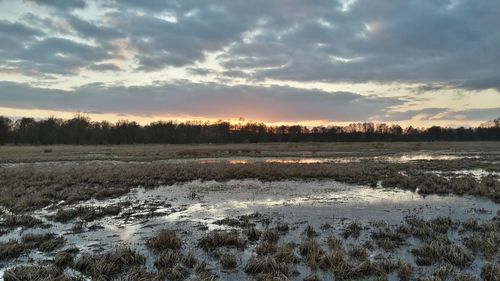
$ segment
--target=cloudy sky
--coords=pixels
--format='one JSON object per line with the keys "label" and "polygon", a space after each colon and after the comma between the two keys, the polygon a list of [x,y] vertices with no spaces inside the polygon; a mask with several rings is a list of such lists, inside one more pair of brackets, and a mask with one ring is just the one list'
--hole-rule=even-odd
{"label": "cloudy sky", "polygon": [[395,123],[416,125],[471,126],[500,116],[500,1],[484,0],[259,0],[248,1],[229,0],[0,0],[0,115],[44,117],[51,116],[70,117],[76,112],[83,112],[95,120],[111,120],[126,119],[144,122],[161,119],[245,119],[270,123],[335,124],[363,121]]}

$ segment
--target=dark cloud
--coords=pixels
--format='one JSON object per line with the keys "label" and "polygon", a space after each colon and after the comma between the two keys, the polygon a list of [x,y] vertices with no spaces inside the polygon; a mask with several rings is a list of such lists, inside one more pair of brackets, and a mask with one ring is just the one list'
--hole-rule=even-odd
{"label": "dark cloud", "polygon": [[239,38],[244,31],[248,28],[247,24],[243,24],[239,15],[230,13],[213,5],[206,5],[194,11],[193,15],[177,14],[174,22],[150,15],[143,15],[131,12],[118,12],[108,15],[121,31],[127,34],[132,46],[137,50],[137,57],[140,70],[155,70],[170,66],[180,66],[192,64],[198,61],[203,61],[207,53],[219,50]]}
{"label": "dark cloud", "polygon": [[479,121],[488,120],[492,120],[500,117],[500,107],[496,107],[497,108],[474,109],[461,110],[457,111],[452,109],[439,119],[458,120],[474,120]]}
{"label": "dark cloud", "polygon": [[7,67],[14,67],[23,72],[30,71],[42,75],[48,73],[66,75],[71,73],[75,74],[79,74],[79,68],[85,67],[92,63],[111,58],[111,56],[105,49],[87,44],[83,43],[79,43],[68,39],[62,38],[49,37],[44,39],[35,41],[20,48],[7,53],[2,53],[4,61],[3,65]]}
{"label": "dark cloud", "polygon": [[[128,40],[138,70],[152,71],[168,67],[189,66],[204,61],[209,52],[223,52],[218,58],[224,68],[223,73],[247,77],[250,81],[272,79],[302,81],[347,82],[354,83],[377,82],[388,83],[399,82],[425,84],[438,84],[475,90],[490,88],[497,89],[500,78],[500,32],[497,27],[500,23],[500,2],[483,0],[474,1],[444,0],[437,1],[363,0],[354,1],[345,11],[343,1],[324,0],[304,1],[297,0],[281,1],[188,0],[174,1],[94,0],[94,6],[101,7],[105,11],[104,16],[91,20],[85,20],[76,16],[70,9],[87,7],[84,0],[50,0],[35,2],[53,7],[56,11],[54,21],[61,20],[66,24],[51,24],[44,20],[44,25],[63,33],[77,34],[83,41],[93,40],[96,45],[109,53],[118,51],[112,42],[117,39]],[[15,34],[30,36],[32,30],[23,29],[20,25],[10,31],[1,29],[0,36]],[[101,63],[94,58],[89,64]],[[7,41],[13,47],[15,42]],[[59,60],[63,65],[68,61]]]}
{"label": "dark cloud", "polygon": [[[500,22],[497,15],[500,11],[500,6],[497,2],[485,1],[457,1],[454,7],[450,1],[356,1],[346,13],[330,8],[324,2],[319,5],[324,7],[324,11],[313,10],[314,14],[304,18],[301,13],[291,13],[287,24],[278,24],[272,19],[260,26],[260,33],[247,42],[243,40],[235,43],[224,56],[224,67],[239,69],[257,69],[255,76],[259,79],[271,78],[285,80],[305,81],[350,82],[360,83],[367,82],[445,83],[458,81],[471,80],[470,85],[486,76],[493,77],[498,81],[500,77],[500,64],[498,46],[500,42],[500,32],[495,28]],[[314,2],[308,6],[314,6],[318,3]]]}
{"label": "dark cloud", "polygon": [[189,67],[185,69],[187,70],[187,72],[191,74],[198,75],[205,75],[214,74],[215,72],[214,70],[206,68],[193,67]]}
{"label": "dark cloud", "polygon": [[88,67],[91,69],[97,71],[121,71],[122,69],[118,66],[116,64],[108,63],[100,63],[96,64],[93,64]]}
{"label": "dark cloud", "polygon": [[377,117],[377,120],[386,121],[390,121],[409,120],[413,119],[422,120],[432,120],[436,116],[447,112],[452,109],[446,108],[426,108],[418,110],[394,111],[388,111],[382,116]]}
{"label": "dark cloud", "polygon": [[492,120],[500,117],[500,107],[493,108],[473,109],[459,110],[448,108],[426,108],[418,110],[398,111],[389,111],[384,115],[376,119],[383,121],[391,121],[410,120],[414,119],[419,120],[462,120],[475,121]]}
{"label": "dark cloud", "polygon": [[[243,117],[273,120],[307,120],[318,119],[341,120],[360,120],[371,118],[393,121],[416,118],[476,118],[494,115],[494,110],[461,111],[444,108],[429,108],[415,111],[399,112],[391,110],[404,102],[413,102],[412,106],[423,102],[415,99],[369,97],[345,92],[328,93],[317,90],[302,90],[289,87],[223,86],[239,81],[268,83],[270,79],[297,82],[390,83],[394,94],[401,82],[410,84],[410,94],[453,89],[471,91],[490,89],[500,90],[500,2],[485,0],[424,0],[420,1],[384,0],[357,0],[347,7],[339,0],[289,0],[285,1],[185,0],[164,1],[156,0],[48,0],[44,1],[24,0],[51,8],[38,10],[38,5],[25,5],[27,12],[16,21],[0,21],[0,73],[20,73],[38,78],[38,83],[48,82],[43,80],[80,75],[80,69],[111,72],[120,71],[152,71],[175,67],[186,67],[187,73],[214,77],[219,84],[200,84],[185,82],[137,87],[107,87],[103,85],[89,85],[70,91],[57,91],[3,82],[0,94],[2,105],[15,107],[112,112],[131,114],[157,114],[166,112],[217,117]],[[215,55],[220,68],[201,68],[208,55]],[[9,97],[5,91],[20,93]]]}
{"label": "dark cloud", "polygon": [[49,6],[53,8],[64,10],[82,9],[86,7],[86,1],[84,0],[25,0],[23,1],[36,3],[39,5],[44,5]]}
{"label": "dark cloud", "polygon": [[43,36],[44,32],[40,30],[30,27],[21,23],[17,23],[1,20],[0,21],[0,58],[11,55],[16,50],[18,50],[23,47],[23,42],[31,42],[35,41],[38,36]]}
{"label": "dark cloud", "polygon": [[500,92],[500,77],[485,77],[483,78],[479,78],[475,80],[468,80],[452,85],[455,88],[459,88],[473,90],[495,89]]}
{"label": "dark cloud", "polygon": [[114,27],[106,26],[106,25],[90,21],[87,21],[80,18],[71,14],[64,14],[63,17],[65,20],[77,34],[85,38],[92,38],[97,40],[99,42],[104,43],[108,42],[105,40],[111,40],[125,37],[125,35]]}
{"label": "dark cloud", "polygon": [[403,100],[392,98],[384,98],[372,96],[364,96],[348,92],[326,92],[318,90],[308,90],[276,86],[267,87],[251,86],[227,86],[213,83],[201,84],[180,81],[175,83],[154,86],[106,87],[101,84],[91,84],[68,91],[38,88],[11,82],[0,82],[0,102],[2,106],[16,108],[35,108],[64,111],[92,111],[144,115],[160,115],[164,114],[197,116],[215,118],[235,118],[242,117],[261,120],[272,121],[332,120],[339,121],[347,121],[364,119],[383,114],[388,108],[403,104]]}

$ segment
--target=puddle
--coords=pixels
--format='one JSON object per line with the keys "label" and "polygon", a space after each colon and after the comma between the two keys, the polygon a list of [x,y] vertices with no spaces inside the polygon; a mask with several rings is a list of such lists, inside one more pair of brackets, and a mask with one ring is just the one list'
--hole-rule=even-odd
{"label": "puddle", "polygon": [[406,154],[390,156],[380,156],[374,157],[374,160],[379,161],[393,162],[398,163],[402,163],[414,161],[437,161],[435,160],[441,161],[445,160],[451,161],[449,160],[470,159],[478,159],[481,157],[477,155],[450,154],[426,153],[417,153],[415,154]]}
{"label": "puddle", "polygon": [[[302,164],[329,163],[349,163],[374,160],[377,161],[399,163],[405,163],[415,161],[445,161],[465,159],[474,159],[485,158],[477,154],[456,154],[444,152],[420,152],[418,153],[400,153],[387,155],[354,157],[350,156],[328,157],[317,157],[321,155],[319,154],[315,157],[311,157],[304,155],[301,157],[294,157],[290,156],[282,157],[231,157],[209,158],[164,159],[162,160],[146,161],[106,160],[86,160],[64,161],[19,162],[13,163],[0,163],[0,168],[30,167],[31,166],[47,166],[58,165],[67,166],[88,164],[103,165],[116,165],[129,163],[136,164],[167,164],[190,163],[227,163],[236,165],[262,162],[267,163]],[[495,161],[486,160],[483,162],[491,163],[495,163]]]}
{"label": "puddle", "polygon": [[[101,252],[120,245],[128,245],[147,257],[146,266],[148,270],[154,270],[154,257],[145,246],[145,241],[161,229],[175,229],[182,238],[185,252],[192,252],[214,268],[218,268],[218,260],[208,255],[196,246],[198,239],[205,235],[207,230],[232,228],[214,222],[228,217],[232,218],[257,212],[276,221],[288,222],[292,230],[279,241],[288,241],[301,242],[301,234],[306,225],[311,225],[319,230],[320,226],[328,222],[333,228],[322,233],[317,241],[324,241],[328,235],[337,235],[344,229],[347,222],[356,221],[366,226],[375,221],[383,221],[391,225],[400,223],[407,215],[415,215],[428,219],[440,216],[450,216],[452,220],[463,221],[472,218],[479,222],[489,220],[500,211],[500,204],[496,204],[489,200],[468,196],[442,196],[432,195],[425,197],[411,191],[376,189],[363,186],[344,184],[329,180],[319,181],[288,181],[262,182],[255,180],[232,180],[227,182],[207,181],[195,181],[152,189],[136,188],[125,196],[103,201],[91,200],[78,205],[101,207],[118,203],[131,202],[129,206],[123,209],[119,215],[112,217],[106,217],[86,224],[84,233],[74,233],[71,229],[74,223],[58,223],[46,220],[57,211],[50,208],[38,211],[33,215],[53,225],[47,229],[16,229],[0,237],[2,243],[12,239],[19,239],[23,234],[53,232],[66,238],[65,248],[76,246],[83,252]],[[36,261],[50,260],[53,256],[34,251],[28,255],[19,258],[8,266]],[[241,270],[234,272],[215,271],[222,279],[233,280],[246,280],[247,276]],[[255,246],[251,246],[241,253],[239,263],[244,265],[251,256]],[[291,279],[300,281],[310,273],[309,268],[300,265],[300,275]],[[403,257],[409,256],[408,248],[402,248],[397,254]],[[89,230],[93,224],[102,227]],[[331,276],[323,276],[324,280],[332,280]],[[0,277],[3,270],[0,263]]]}
{"label": "puddle", "polygon": [[428,173],[439,175],[446,177],[455,176],[457,175],[462,176],[468,175],[472,176],[476,179],[479,180],[484,177],[487,176],[493,176],[500,177],[500,172],[491,171],[487,171],[483,169],[466,169],[468,170],[447,171],[428,171]]}

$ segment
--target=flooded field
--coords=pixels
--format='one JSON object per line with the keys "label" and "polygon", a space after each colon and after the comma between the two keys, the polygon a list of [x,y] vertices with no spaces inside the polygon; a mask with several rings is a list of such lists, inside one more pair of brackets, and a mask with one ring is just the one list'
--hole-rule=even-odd
{"label": "flooded field", "polygon": [[4,161],[0,167],[2,194],[0,214],[0,275],[6,280],[325,280],[497,280],[500,272],[500,204],[496,196],[500,194],[499,171],[495,164],[500,158],[500,147],[489,145],[482,149],[402,151],[372,153],[364,156],[351,151],[327,152],[305,150],[293,156],[250,156],[173,158],[135,161],[116,159],[67,160],[65,154],[46,161],[26,162],[22,155],[18,161]]}

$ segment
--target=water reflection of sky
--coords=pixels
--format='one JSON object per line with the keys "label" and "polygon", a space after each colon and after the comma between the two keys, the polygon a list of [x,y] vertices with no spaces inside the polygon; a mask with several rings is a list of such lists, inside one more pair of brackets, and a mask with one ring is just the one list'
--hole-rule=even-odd
{"label": "water reflection of sky", "polygon": [[[196,223],[209,223],[209,227],[218,228],[210,223],[216,220],[255,212],[268,213],[277,213],[284,217],[314,220],[323,217],[328,217],[333,214],[348,217],[382,219],[396,223],[402,220],[402,214],[417,210],[426,216],[431,216],[457,214],[465,214],[476,208],[485,208],[491,210],[493,215],[500,207],[489,200],[474,197],[446,196],[432,195],[425,197],[411,191],[376,189],[366,187],[343,184],[332,181],[295,181],[263,182],[255,180],[233,180],[228,182],[206,181],[208,182],[195,181],[179,185],[161,187],[153,190],[138,189],[133,197],[140,201],[157,200],[163,198],[167,200],[174,195],[176,203],[186,205],[185,209],[157,219],[163,223],[174,224],[182,221]],[[191,192],[195,192],[201,198],[197,201],[188,203]]]}
{"label": "water reflection of sky", "polygon": [[[150,211],[150,206],[156,206],[156,212],[167,214],[154,217],[108,217],[88,224],[100,224],[104,229],[76,234],[71,232],[72,223],[65,224],[50,222],[52,226],[47,229],[30,229],[25,231],[18,229],[7,235],[0,236],[0,243],[20,237],[25,233],[50,232],[64,235],[67,241],[65,247],[77,246],[83,251],[99,251],[120,245],[129,245],[145,254],[150,253],[145,246],[145,241],[160,229],[175,229],[185,234],[187,247],[194,249],[196,242],[207,230],[199,230],[201,226],[217,230],[228,226],[214,224],[215,220],[258,212],[287,222],[291,225],[310,224],[317,228],[326,221],[335,228],[343,229],[339,224],[346,220],[354,220],[366,223],[372,221],[383,221],[393,224],[400,223],[406,215],[413,214],[427,218],[439,216],[450,216],[454,219],[463,221],[469,218],[480,220],[488,220],[500,210],[500,205],[488,200],[470,196],[442,196],[432,195],[425,197],[410,191],[375,188],[340,183],[330,180],[261,182],[257,180],[232,180],[224,182],[198,180],[185,183],[151,189],[137,188],[122,197],[102,201],[90,200],[81,205],[103,206],[126,202],[133,203],[123,212],[132,211],[136,214],[145,214]],[[57,211],[48,208],[35,214],[46,221],[46,217]],[[35,250],[27,256],[16,261],[23,264],[31,259],[39,259]],[[476,213],[477,209],[485,209],[486,213]]]}
{"label": "water reflection of sky", "polygon": [[416,153],[400,153],[388,155],[375,156],[349,157],[231,157],[209,158],[168,159],[149,161],[100,160],[64,161],[23,162],[13,163],[0,163],[0,167],[7,168],[23,167],[27,166],[74,165],[92,164],[99,165],[117,165],[129,163],[136,164],[158,164],[194,163],[227,163],[236,165],[240,164],[257,163],[261,162],[268,163],[301,164],[328,163],[347,163],[371,160],[387,162],[402,163],[414,161],[432,161],[441,160],[439,161],[466,159],[478,159],[482,156],[475,154],[457,154],[438,152],[420,152]]}

